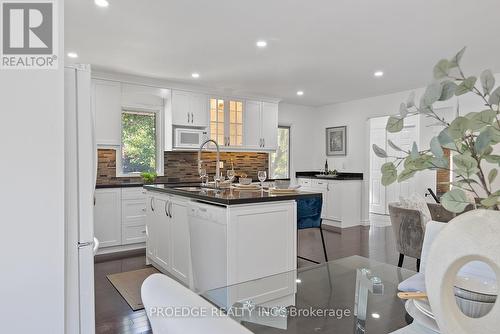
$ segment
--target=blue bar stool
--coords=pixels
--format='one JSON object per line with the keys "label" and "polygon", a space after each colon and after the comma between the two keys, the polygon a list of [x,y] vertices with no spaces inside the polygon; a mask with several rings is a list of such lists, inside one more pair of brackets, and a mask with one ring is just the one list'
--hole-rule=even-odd
{"label": "blue bar stool", "polygon": [[[298,230],[313,228],[319,228],[321,237],[325,260],[328,262],[328,258],[326,250],[322,227],[321,211],[322,209],[322,196],[317,197],[303,198],[297,200],[297,226]],[[306,258],[298,256],[298,258],[318,264],[319,262]],[[298,240],[298,234],[297,237]]]}

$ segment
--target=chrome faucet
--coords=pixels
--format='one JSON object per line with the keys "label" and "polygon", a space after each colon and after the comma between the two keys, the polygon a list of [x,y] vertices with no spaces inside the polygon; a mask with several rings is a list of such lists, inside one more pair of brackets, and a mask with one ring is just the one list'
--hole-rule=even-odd
{"label": "chrome faucet", "polygon": [[200,173],[201,165],[201,153],[203,148],[207,143],[211,142],[215,144],[216,148],[216,174],[214,178],[215,184],[215,188],[219,188],[220,174],[220,150],[219,145],[215,140],[211,139],[206,139],[200,146],[198,153],[198,170]]}

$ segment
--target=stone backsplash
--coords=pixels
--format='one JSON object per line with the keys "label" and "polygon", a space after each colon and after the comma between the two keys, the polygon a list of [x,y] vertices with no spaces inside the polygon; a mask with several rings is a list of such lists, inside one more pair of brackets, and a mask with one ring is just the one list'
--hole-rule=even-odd
{"label": "stone backsplash", "polygon": [[[165,176],[158,177],[157,182],[195,182],[200,181],[197,168],[197,152],[164,152],[164,168]],[[256,180],[258,171],[263,170],[268,171],[269,161],[269,157],[268,153],[245,152],[221,152],[220,156],[220,160],[224,162],[223,173],[231,166],[231,160],[234,165],[234,169],[237,175],[244,173]],[[142,178],[136,177],[116,177],[116,150],[112,149],[98,149],[98,158],[97,185],[117,185],[127,183],[140,183]],[[216,152],[203,152],[201,156],[208,174],[212,177],[215,173],[215,166]]]}

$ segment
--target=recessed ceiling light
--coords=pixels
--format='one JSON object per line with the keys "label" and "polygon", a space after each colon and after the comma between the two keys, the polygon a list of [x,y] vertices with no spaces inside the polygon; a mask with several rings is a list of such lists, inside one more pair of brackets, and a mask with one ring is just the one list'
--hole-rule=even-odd
{"label": "recessed ceiling light", "polygon": [[299,96],[303,96],[304,94],[304,92],[302,91],[297,91],[296,95],[297,94]]}
{"label": "recessed ceiling light", "polygon": [[379,319],[380,318],[380,314],[376,313],[372,313],[372,315],[371,316],[375,319]]}
{"label": "recessed ceiling light", "polygon": [[78,54],[74,52],[68,52],[67,55],[69,58],[78,58]]}
{"label": "recessed ceiling light", "polygon": [[109,6],[109,2],[106,0],[94,0],[95,4],[100,7],[107,7]]}
{"label": "recessed ceiling light", "polygon": [[377,77],[381,77],[385,74],[384,73],[383,71],[376,71],[375,73],[374,71],[374,76]]}
{"label": "recessed ceiling light", "polygon": [[200,77],[199,73],[193,73],[190,75],[194,78],[199,78]]}
{"label": "recessed ceiling light", "polygon": [[256,42],[256,46],[260,48],[265,48],[267,46],[267,42],[263,40],[260,40]]}

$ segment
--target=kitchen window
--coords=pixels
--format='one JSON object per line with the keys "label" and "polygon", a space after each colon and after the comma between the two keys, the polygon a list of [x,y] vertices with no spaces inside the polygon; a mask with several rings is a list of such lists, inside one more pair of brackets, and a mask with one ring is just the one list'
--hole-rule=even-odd
{"label": "kitchen window", "polygon": [[235,100],[225,100],[221,98],[210,98],[210,138],[217,141],[222,146],[243,146],[243,101]]}
{"label": "kitchen window", "polygon": [[269,157],[270,165],[270,179],[286,179],[290,178],[290,126],[279,126],[278,131],[278,146],[276,152],[270,153]]}
{"label": "kitchen window", "polygon": [[163,155],[161,142],[160,111],[123,110],[121,117],[121,139],[120,156],[117,160],[117,169],[119,176],[139,176],[143,172],[154,172],[158,175],[163,175]]}

